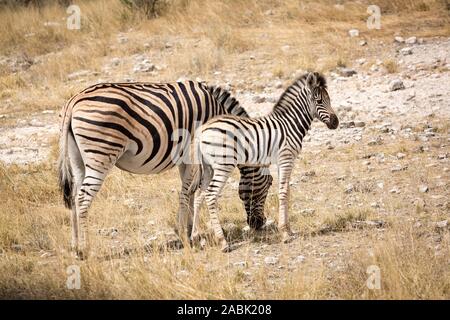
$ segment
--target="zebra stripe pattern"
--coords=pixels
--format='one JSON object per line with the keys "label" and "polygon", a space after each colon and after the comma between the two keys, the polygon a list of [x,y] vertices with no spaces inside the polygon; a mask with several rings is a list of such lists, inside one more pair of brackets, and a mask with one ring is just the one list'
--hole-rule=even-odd
{"label": "zebra stripe pattern", "polygon": [[[80,258],[87,255],[87,220],[88,210],[96,194],[100,189],[109,171],[115,166],[128,172],[140,174],[158,174],[178,165],[182,186],[179,202],[178,225],[180,235],[189,234],[192,227],[192,216],[194,197],[187,192],[192,178],[191,165],[189,161],[189,149],[196,127],[219,115],[228,114],[237,116],[248,117],[247,113],[227,91],[219,87],[208,86],[202,83],[191,81],[172,83],[105,83],[92,86],[84,90],[70,99],[61,112],[62,119],[59,162],[60,184],[66,206],[72,209],[72,246]],[[262,171],[241,171],[241,182],[244,186],[258,190],[265,186],[254,184],[265,180],[258,179]],[[258,210],[262,205],[247,193],[240,192],[249,216],[254,217],[264,213]],[[260,217],[257,221],[265,219]]]}
{"label": "zebra stripe pattern", "polygon": [[[324,76],[318,73],[307,73],[298,78],[292,85],[287,88],[275,105],[271,113],[266,116],[252,119],[233,116],[222,116],[213,119],[201,127],[201,134],[196,137],[197,148],[200,152],[201,165],[190,189],[191,193],[200,187],[206,200],[210,215],[211,223],[216,237],[225,252],[230,248],[225,238],[219,222],[217,200],[233,168],[238,165],[253,166],[266,166],[276,162],[278,167],[279,183],[279,216],[278,225],[284,242],[290,241],[293,235],[288,222],[289,181],[295,160],[302,148],[302,141],[310,127],[313,119],[317,118],[327,125],[329,129],[336,129],[339,123],[338,119],[331,106]],[[192,235],[197,235],[197,227],[199,210],[194,207],[194,223]]]}

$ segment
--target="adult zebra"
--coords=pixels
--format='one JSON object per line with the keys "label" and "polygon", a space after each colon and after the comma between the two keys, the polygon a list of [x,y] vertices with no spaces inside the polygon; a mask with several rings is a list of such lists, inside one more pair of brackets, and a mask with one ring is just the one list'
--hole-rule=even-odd
{"label": "adult zebra", "polygon": [[[247,117],[247,113],[227,91],[219,87],[208,86],[202,83],[191,81],[172,83],[105,83],[91,86],[72,97],[63,108],[61,113],[62,121],[61,129],[59,167],[60,185],[66,207],[72,209],[71,219],[72,227],[72,247],[80,258],[84,258],[88,253],[87,216],[89,207],[107,175],[114,166],[129,172],[143,174],[154,174],[162,172],[177,165],[182,182],[178,215],[178,230],[181,236],[189,234],[192,227],[192,218],[193,196],[187,193],[192,177],[189,162],[184,160],[189,158],[188,151],[195,128],[220,114],[230,114]],[[272,179],[261,170],[241,168],[240,196],[246,208],[250,227],[260,228],[264,222],[264,214],[261,210],[263,204]],[[254,197],[249,190],[262,190],[262,196]]]}
{"label": "adult zebra", "polygon": [[[336,129],[339,123],[338,119],[331,106],[324,76],[318,73],[308,73],[301,76],[290,86],[283,93],[270,114],[259,118],[245,118],[233,116],[223,116],[212,119],[200,128],[201,132],[197,134],[196,141],[200,164],[195,178],[189,190],[192,193],[200,187],[207,203],[214,232],[224,251],[230,250],[218,219],[217,199],[229,176],[236,165],[254,166],[263,166],[277,162],[279,179],[279,216],[278,225],[284,242],[288,241],[293,237],[288,222],[288,209],[289,181],[295,160],[302,148],[302,140],[309,129],[314,118],[318,118],[327,125],[329,129]],[[195,205],[194,214],[194,224],[192,232],[192,238],[197,235],[199,209]]]}

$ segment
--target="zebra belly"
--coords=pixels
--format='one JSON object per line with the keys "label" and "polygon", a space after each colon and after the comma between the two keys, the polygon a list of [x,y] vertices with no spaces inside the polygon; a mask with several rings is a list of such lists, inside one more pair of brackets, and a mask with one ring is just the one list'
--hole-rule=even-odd
{"label": "zebra belly", "polygon": [[120,169],[131,173],[138,174],[155,174],[163,172],[176,166],[176,163],[169,161],[158,167],[154,167],[155,164],[150,162],[145,165],[142,165],[142,160],[140,157],[136,157],[132,152],[126,152],[120,157],[116,163],[116,167]]}

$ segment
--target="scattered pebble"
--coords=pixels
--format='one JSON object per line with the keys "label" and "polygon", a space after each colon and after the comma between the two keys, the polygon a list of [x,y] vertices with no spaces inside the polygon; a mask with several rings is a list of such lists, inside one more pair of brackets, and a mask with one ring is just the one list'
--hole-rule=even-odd
{"label": "scattered pebble", "polygon": [[391,91],[395,91],[405,89],[405,87],[402,80],[400,79],[394,79],[396,80],[392,80],[389,84],[389,90]]}
{"label": "scattered pebble", "polygon": [[274,265],[278,263],[279,262],[279,258],[271,256],[268,256],[264,258],[264,260],[265,264],[270,265]]}
{"label": "scattered pebble", "polygon": [[359,36],[359,30],[357,29],[352,29],[348,31],[349,36],[351,37],[355,37]]}

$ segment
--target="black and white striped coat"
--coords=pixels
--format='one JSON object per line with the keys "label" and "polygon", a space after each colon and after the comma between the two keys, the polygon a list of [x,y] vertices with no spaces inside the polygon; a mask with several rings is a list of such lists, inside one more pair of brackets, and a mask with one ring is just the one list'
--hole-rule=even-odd
{"label": "black and white striped coat", "polygon": [[[60,156],[59,161],[60,184],[66,206],[72,209],[72,245],[82,259],[87,253],[87,216],[89,207],[107,175],[114,166],[129,172],[141,174],[156,174],[178,166],[182,182],[178,218],[178,227],[181,235],[189,233],[192,226],[193,195],[186,193],[192,178],[189,160],[189,147],[196,127],[219,115],[228,114],[247,117],[247,113],[226,90],[191,81],[171,83],[105,83],[92,86],[72,97],[62,109],[61,116]],[[246,191],[260,188],[254,184],[261,185],[270,181],[258,170],[241,168],[241,183],[244,187],[240,194],[253,227],[258,228],[264,221],[264,213],[258,210],[261,206],[257,201],[265,202],[265,197],[254,198]]]}
{"label": "black and white striped coat", "polygon": [[[302,148],[302,141],[310,127],[314,117],[324,122],[331,129],[336,129],[339,122],[335,113],[331,107],[324,77],[317,73],[308,73],[298,78],[282,95],[269,115],[257,118],[245,118],[234,116],[221,116],[213,119],[201,127],[200,132],[195,139],[198,160],[200,167],[189,192],[193,192],[199,187],[203,190],[202,194],[205,198],[208,206],[211,222],[216,238],[222,245],[223,251],[229,248],[218,219],[218,212],[217,199],[231,172],[236,165],[240,165],[260,167],[269,165],[273,163],[277,164],[279,177],[279,217],[278,224],[284,241],[290,240],[292,235],[288,221],[288,208],[289,180],[294,165],[294,161]],[[194,223],[192,237],[197,236],[199,210],[195,206],[194,213]]]}

